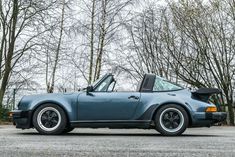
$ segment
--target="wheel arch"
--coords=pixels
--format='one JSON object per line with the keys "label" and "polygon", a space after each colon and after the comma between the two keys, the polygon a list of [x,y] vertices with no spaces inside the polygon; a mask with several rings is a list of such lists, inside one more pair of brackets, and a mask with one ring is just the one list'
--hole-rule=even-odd
{"label": "wheel arch", "polygon": [[53,104],[59,106],[64,112],[66,116],[67,120],[67,124],[69,124],[70,120],[70,118],[68,114],[68,111],[65,106],[60,103],[52,101],[46,101],[44,102],[40,102],[36,104],[32,110],[30,124],[31,127],[33,127],[33,116],[36,110],[41,106],[47,104]]}
{"label": "wheel arch", "polygon": [[191,126],[192,124],[192,118],[190,113],[190,109],[184,105],[180,103],[176,102],[168,102],[161,104],[157,106],[153,112],[151,119],[152,120],[154,120],[157,112],[162,106],[168,105],[172,104],[179,105],[183,108],[185,109],[183,110],[185,110],[187,114],[189,119],[189,123],[188,126]]}

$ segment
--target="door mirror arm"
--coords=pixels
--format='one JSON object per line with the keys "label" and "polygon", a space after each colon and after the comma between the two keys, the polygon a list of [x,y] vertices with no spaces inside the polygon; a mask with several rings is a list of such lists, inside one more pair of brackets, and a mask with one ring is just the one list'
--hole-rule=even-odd
{"label": "door mirror arm", "polygon": [[89,92],[92,92],[94,89],[92,85],[89,85],[86,89],[87,96],[88,95],[93,95]]}

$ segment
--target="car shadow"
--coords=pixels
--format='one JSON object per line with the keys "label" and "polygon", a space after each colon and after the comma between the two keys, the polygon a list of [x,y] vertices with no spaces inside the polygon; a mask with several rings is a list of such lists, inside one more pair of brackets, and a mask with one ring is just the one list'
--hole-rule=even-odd
{"label": "car shadow", "polygon": [[[72,133],[67,133],[59,135],[41,135],[44,136],[138,136],[149,137],[147,136],[152,137],[168,137],[170,136],[165,136],[158,133],[145,133],[147,134],[143,133],[86,133],[82,132],[84,133],[74,132],[76,133],[70,132]],[[222,135],[213,135],[205,134],[207,135],[201,134],[183,134],[180,136],[172,136],[175,137],[226,137]],[[16,134],[25,135],[40,135],[39,133],[35,132],[25,132],[23,133],[18,133]]]}

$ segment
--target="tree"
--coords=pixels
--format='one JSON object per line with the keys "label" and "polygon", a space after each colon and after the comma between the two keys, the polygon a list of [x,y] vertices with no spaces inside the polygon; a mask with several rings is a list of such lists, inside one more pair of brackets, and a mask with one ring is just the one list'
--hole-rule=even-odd
{"label": "tree", "polygon": [[1,1],[0,2],[0,42],[1,40],[0,47],[0,78],[1,82],[0,87],[0,109],[4,106],[2,105],[4,95],[11,76],[12,71],[24,54],[36,46],[40,44],[33,41],[39,36],[46,32],[47,30],[34,31],[39,29],[40,21],[44,14],[46,14],[48,10],[52,8],[54,2],[45,2],[41,0],[36,3],[33,2],[14,0]]}
{"label": "tree", "polygon": [[222,89],[226,104],[228,108],[229,118],[230,125],[234,125],[234,113],[232,104],[234,91],[235,67],[234,37],[235,33],[234,27],[234,3],[230,1],[219,1],[215,0],[205,3],[204,1],[192,0],[187,0],[185,1],[169,2],[165,7],[156,7],[151,3],[141,12],[134,17],[131,23],[127,24],[127,32],[129,32],[129,41],[124,52],[124,56],[128,63],[125,67],[129,66],[129,71],[133,71],[139,75],[143,75],[143,73],[155,73],[176,82],[181,79],[185,85],[195,88],[207,87],[209,88],[213,87]]}
{"label": "tree", "polygon": [[[124,52],[128,61],[128,62],[137,74],[142,75],[145,73],[154,73],[160,76],[165,77],[171,79],[170,69],[169,56],[166,52],[162,40],[163,23],[165,12],[165,7],[157,8],[151,4],[142,12],[133,17],[132,21],[126,25],[127,31],[130,37],[130,41],[127,44],[127,48],[126,48],[129,53]],[[134,50],[135,54],[132,54]]]}
{"label": "tree", "polygon": [[84,5],[81,5],[81,10],[84,10],[84,14],[80,15],[89,18],[84,18],[80,19],[77,27],[73,28],[75,31],[79,29],[83,31],[80,32],[85,42],[78,46],[85,48],[80,51],[80,58],[84,58],[89,63],[84,66],[77,67],[79,64],[75,61],[74,63],[79,70],[84,72],[83,76],[88,82],[88,84],[99,78],[101,72],[104,65],[104,57],[108,57],[109,50],[107,50],[107,47],[114,43],[118,41],[118,33],[127,19],[123,18],[130,13],[124,9],[131,4],[133,0],[103,0],[99,1],[95,0],[90,1],[83,1]]}
{"label": "tree", "polygon": [[[234,14],[234,7],[231,7],[230,1],[220,2],[215,0],[205,4],[201,1],[182,1],[179,3],[169,3],[173,18],[171,22],[173,22],[175,26],[173,29],[166,25],[165,41],[167,45],[170,55],[174,58],[175,62],[172,62],[172,68],[181,79],[195,87],[216,87],[222,89],[228,108],[230,125],[234,125],[234,113],[232,104],[233,100],[234,85],[233,82],[234,77],[235,53],[233,49],[234,45],[234,38],[235,32],[233,28],[234,22],[233,16]],[[177,33],[173,32],[177,31]]]}

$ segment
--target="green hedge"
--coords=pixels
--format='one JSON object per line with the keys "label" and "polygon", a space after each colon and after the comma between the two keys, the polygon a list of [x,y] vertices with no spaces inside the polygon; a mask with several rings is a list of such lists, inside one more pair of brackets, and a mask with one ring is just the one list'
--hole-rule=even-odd
{"label": "green hedge", "polygon": [[8,121],[9,119],[9,113],[10,109],[2,108],[0,108],[0,120],[4,121]]}

